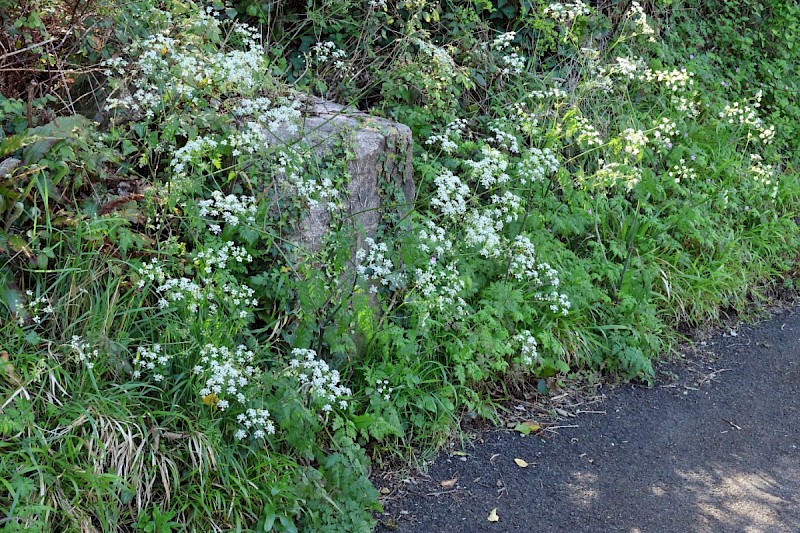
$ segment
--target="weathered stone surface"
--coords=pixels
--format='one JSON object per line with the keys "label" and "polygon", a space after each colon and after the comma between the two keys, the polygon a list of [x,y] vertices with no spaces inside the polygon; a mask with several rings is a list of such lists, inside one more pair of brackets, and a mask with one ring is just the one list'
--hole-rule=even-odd
{"label": "weathered stone surface", "polygon": [[[412,152],[412,134],[407,126],[385,119],[376,117],[332,102],[310,98],[305,107],[300,131],[293,135],[274,133],[285,142],[299,141],[310,144],[318,154],[325,155],[331,153],[333,143],[344,142],[354,157],[346,163],[350,177],[343,200],[344,207],[354,228],[357,239],[354,248],[362,248],[364,239],[374,235],[380,223],[390,212],[403,214],[413,207],[415,192],[411,162]],[[312,207],[297,229],[293,241],[310,252],[319,251],[330,228],[331,216],[326,205],[321,203]]]}

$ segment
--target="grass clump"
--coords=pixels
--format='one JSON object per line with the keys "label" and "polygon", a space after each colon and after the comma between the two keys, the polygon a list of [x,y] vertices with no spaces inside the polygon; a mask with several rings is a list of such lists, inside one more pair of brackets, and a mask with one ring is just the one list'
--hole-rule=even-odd
{"label": "grass clump", "polygon": [[[755,86],[704,42],[715,19],[696,16],[699,10],[764,22],[752,30],[761,36],[792,16],[763,1],[742,12],[727,2],[639,4],[602,8],[578,2],[511,4],[501,3],[355,2],[340,0],[313,5],[240,3],[230,7],[185,1],[100,5],[76,18],[74,46],[61,59],[94,65],[84,73],[102,107],[100,124],[73,113],[76,85],[52,83],[65,63],[46,64],[37,74],[50,91],[27,95],[26,79],[7,79],[0,152],[2,333],[0,345],[2,525],[6,530],[167,531],[174,529],[284,531],[369,531],[379,504],[368,465],[441,445],[465,411],[497,421],[497,399],[528,390],[541,394],[583,373],[600,371],[621,379],[653,380],[653,360],[670,349],[681,326],[713,323],[724,313],[747,310],[782,287],[791,288],[798,250],[796,150],[792,150],[793,79]],[[357,239],[344,208],[349,152],[342,146],[323,157],[306,142],[284,142],[299,134],[305,92],[367,107],[412,127],[417,201],[411,210],[385,217],[377,233]],[[293,237],[311,207],[327,211],[332,229],[320,250],[303,249]],[[732,50],[744,59],[760,54],[777,69],[796,58],[757,39]],[[16,26],[15,47],[57,34],[51,19],[36,17]],[[119,30],[102,48],[90,47],[112,21]],[[18,54],[26,61],[46,56],[48,43]],[[41,3],[25,12],[46,14],[53,5]],[[726,24],[719,42],[736,41]]]}

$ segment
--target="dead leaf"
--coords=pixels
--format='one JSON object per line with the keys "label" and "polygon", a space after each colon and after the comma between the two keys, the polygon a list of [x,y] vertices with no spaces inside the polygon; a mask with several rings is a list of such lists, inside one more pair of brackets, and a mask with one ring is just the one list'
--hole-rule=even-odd
{"label": "dead leaf", "polygon": [[495,507],[494,510],[493,508],[486,519],[490,522],[498,522],[500,521],[500,517],[497,513],[497,509]]}
{"label": "dead leaf", "polygon": [[387,487],[381,487],[379,490],[380,494],[385,495],[386,495],[390,494],[391,490]]}
{"label": "dead leaf", "polygon": [[465,457],[469,455],[466,452],[462,451],[455,451],[451,453],[451,455],[456,456]]}
{"label": "dead leaf", "polygon": [[454,479],[444,480],[439,483],[442,488],[447,489],[451,489],[457,484],[458,478],[452,478]]}
{"label": "dead leaf", "polygon": [[533,432],[540,431],[542,428],[540,424],[532,420],[527,420],[529,421],[524,421],[516,425],[514,429],[524,435],[527,435]]}
{"label": "dead leaf", "polygon": [[515,458],[514,461],[520,468],[525,468],[529,466],[529,463],[524,460],[519,458]]}
{"label": "dead leaf", "polygon": [[6,377],[14,386],[21,387],[22,385],[22,381],[19,375],[16,371],[15,367],[10,361],[8,352],[4,351],[0,351],[0,367],[3,367]]}
{"label": "dead leaf", "polygon": [[203,403],[204,404],[211,407],[216,407],[220,400],[216,393],[212,393],[201,398]]}

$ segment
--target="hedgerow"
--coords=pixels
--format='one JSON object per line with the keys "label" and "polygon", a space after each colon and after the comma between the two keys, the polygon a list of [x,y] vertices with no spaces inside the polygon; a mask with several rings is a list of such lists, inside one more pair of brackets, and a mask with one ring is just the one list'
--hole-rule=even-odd
{"label": "hedgerow", "polygon": [[[1,523],[5,531],[142,530],[370,531],[380,506],[370,467],[431,452],[448,438],[463,414],[500,422],[500,401],[516,394],[543,394],[585,377],[653,382],[653,362],[671,350],[682,328],[715,324],[723,314],[749,312],[782,290],[793,289],[799,242],[796,130],[797,47],[773,44],[796,42],[800,12],[777,1],[547,2],[350,1],[208,4],[187,0],[90,3],[64,20],[58,0],[2,1],[0,182],[2,322],[0,351]],[[376,234],[357,238],[344,207],[349,148],[333,143],[327,156],[297,137],[307,96],[329,98],[411,126],[416,203],[386,217]],[[311,207],[327,211],[332,227],[320,250],[298,245],[296,231]]]}

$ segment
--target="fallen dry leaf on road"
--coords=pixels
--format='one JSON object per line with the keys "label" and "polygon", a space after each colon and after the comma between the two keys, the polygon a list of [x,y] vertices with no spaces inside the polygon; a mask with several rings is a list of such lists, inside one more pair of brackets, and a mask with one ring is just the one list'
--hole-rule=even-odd
{"label": "fallen dry leaf on road", "polygon": [[488,522],[498,522],[500,521],[500,517],[497,513],[497,509],[495,507],[489,514],[487,518]]}
{"label": "fallen dry leaf on road", "polygon": [[387,487],[381,487],[379,491],[381,495],[386,495],[390,494],[391,490]]}
{"label": "fallen dry leaf on road", "polygon": [[449,480],[444,480],[439,483],[441,487],[445,489],[449,489],[453,488],[456,484],[458,480],[458,478],[454,478]]}
{"label": "fallen dry leaf on road", "polygon": [[524,460],[519,458],[515,458],[514,461],[520,468],[525,468],[529,466],[529,463]]}
{"label": "fallen dry leaf on road", "polygon": [[529,421],[524,421],[516,425],[514,429],[524,435],[527,435],[533,432],[536,432],[542,429],[541,425],[535,421],[531,420],[527,420]]}

